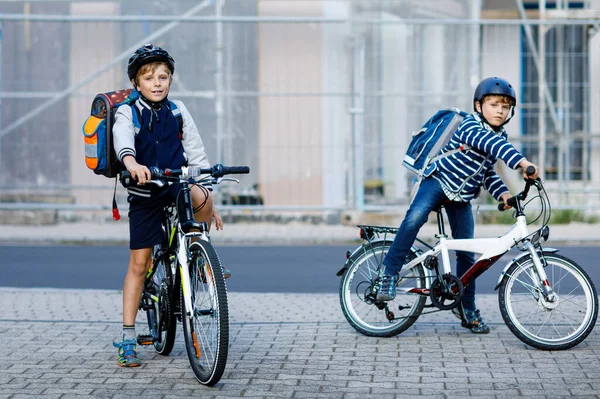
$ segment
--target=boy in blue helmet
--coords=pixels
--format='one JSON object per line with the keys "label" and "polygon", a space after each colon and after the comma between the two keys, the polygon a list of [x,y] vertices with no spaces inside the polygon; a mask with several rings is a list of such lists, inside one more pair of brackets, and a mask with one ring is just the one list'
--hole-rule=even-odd
{"label": "boy in blue helmet", "polygon": [[[141,47],[130,57],[127,70],[128,76],[139,97],[131,106],[120,106],[116,112],[113,133],[114,148],[119,159],[139,185],[128,189],[130,242],[130,259],[123,290],[123,328],[122,341],[113,343],[118,349],[119,365],[123,367],[135,367],[141,365],[136,350],[136,335],[134,326],[146,274],[150,265],[153,246],[160,243],[162,238],[162,216],[164,207],[173,201],[180,187],[176,185],[161,187],[146,183],[151,179],[150,166],[162,169],[179,169],[184,166],[210,167],[199,132],[189,112],[181,101],[173,101],[181,115],[181,123],[171,109],[167,96],[172,82],[175,64],[174,60],[165,49],[150,44]],[[223,224],[220,215],[214,207],[210,186],[193,185],[191,191],[195,219],[199,222],[206,222],[209,227],[214,218],[216,229],[222,229]],[[138,116],[140,129],[136,128],[133,122],[133,111]],[[230,272],[224,271],[226,278]]]}
{"label": "boy in blue helmet", "polygon": [[[515,91],[509,82],[499,77],[491,77],[481,81],[474,92],[473,105],[475,112],[465,118],[448,144],[440,151],[443,153],[454,150],[465,144],[471,148],[466,151],[460,151],[436,161],[428,170],[411,204],[389,251],[383,261],[385,267],[384,276],[380,279],[377,301],[389,301],[395,298],[399,272],[420,229],[427,220],[429,213],[443,203],[450,223],[453,238],[458,239],[474,238],[474,220],[470,201],[478,196],[482,185],[496,200],[504,202],[505,209],[510,208],[506,201],[511,196],[508,189],[493,168],[498,158],[512,169],[522,168],[524,178],[536,178],[538,173],[537,166],[531,163],[508,142],[504,126],[514,114],[516,99]],[[453,310],[456,316],[463,320],[463,325],[475,333],[487,333],[491,330],[483,320],[475,304],[475,281],[464,288],[461,305]],[[461,276],[476,262],[472,252],[457,251],[457,275]],[[535,167],[535,174],[528,177],[524,171],[530,166]]]}

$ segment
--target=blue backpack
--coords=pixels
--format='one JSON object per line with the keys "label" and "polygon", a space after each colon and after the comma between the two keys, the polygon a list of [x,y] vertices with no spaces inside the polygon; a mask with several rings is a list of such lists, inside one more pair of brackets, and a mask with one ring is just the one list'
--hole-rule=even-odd
{"label": "blue backpack", "polygon": [[456,108],[448,108],[446,109],[441,109],[428,120],[419,131],[413,133],[412,138],[403,161],[403,165],[418,176],[420,179],[426,175],[427,169],[432,163],[439,159],[460,151],[468,150],[470,147],[464,145],[457,149],[440,154],[440,151],[447,145],[451,138],[458,128],[462,121],[468,114]]}
{"label": "blue backpack", "polygon": [[[117,108],[122,105],[129,105],[132,109],[132,120],[137,133],[140,128],[140,122],[141,116],[138,109],[133,104],[139,97],[139,93],[132,89],[128,89],[96,94],[92,103],[90,115],[85,121],[82,127],[84,141],[86,166],[96,174],[111,178],[117,177],[122,168],[121,164],[114,151],[112,127],[113,128]],[[181,112],[173,102],[169,101],[170,107],[173,114],[177,119],[179,124],[179,138],[182,139],[183,123]]]}

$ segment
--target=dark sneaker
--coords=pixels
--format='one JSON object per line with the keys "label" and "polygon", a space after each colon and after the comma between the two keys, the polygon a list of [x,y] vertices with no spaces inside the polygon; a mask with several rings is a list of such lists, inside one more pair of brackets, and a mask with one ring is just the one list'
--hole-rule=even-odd
{"label": "dark sneaker", "polygon": [[130,340],[124,340],[118,343],[113,342],[113,346],[119,349],[118,354],[119,367],[135,367],[140,366],[141,362],[137,356],[136,349],[136,339]]}
{"label": "dark sneaker", "polygon": [[398,279],[397,275],[392,276],[388,275],[384,275],[380,280],[377,294],[376,299],[378,301],[390,301],[394,299],[396,295],[396,286]]}
{"label": "dark sneaker", "polygon": [[231,277],[231,272],[227,268],[223,267],[223,275],[225,279],[229,279],[227,278]]}
{"label": "dark sneaker", "polygon": [[464,309],[460,305],[453,309],[452,308],[452,313],[461,320],[461,324],[462,326],[471,330],[471,332],[478,334],[486,334],[490,332],[490,328],[481,317],[479,308],[473,311]]}

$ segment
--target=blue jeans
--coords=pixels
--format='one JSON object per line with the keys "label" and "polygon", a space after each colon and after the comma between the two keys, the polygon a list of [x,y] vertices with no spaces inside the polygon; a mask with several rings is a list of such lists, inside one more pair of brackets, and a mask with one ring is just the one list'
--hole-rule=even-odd
{"label": "blue jeans", "polygon": [[[443,203],[449,220],[453,239],[474,238],[474,221],[470,202],[457,202],[448,200],[439,182],[431,176],[423,180],[415,197],[411,204],[390,248],[383,262],[386,274],[394,274],[400,271],[421,227],[427,222],[430,212]],[[462,276],[475,262],[473,252],[456,251],[457,277]],[[465,287],[462,303],[466,309],[475,310],[475,280]]]}

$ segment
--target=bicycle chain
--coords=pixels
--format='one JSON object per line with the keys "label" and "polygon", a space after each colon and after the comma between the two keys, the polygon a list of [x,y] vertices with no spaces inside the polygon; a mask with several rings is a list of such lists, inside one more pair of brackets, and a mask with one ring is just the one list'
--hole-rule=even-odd
{"label": "bicycle chain", "polygon": [[[421,312],[418,316],[431,314],[443,311],[450,310],[450,311],[455,308],[447,309],[439,309],[439,308],[434,310],[423,312]],[[428,277],[414,277],[410,276],[412,277],[402,277],[402,280],[413,279],[422,278],[424,279]],[[390,320],[390,322],[397,320],[405,319],[412,316],[403,316],[405,317],[400,317]],[[425,308],[430,307],[435,307],[434,303],[430,303],[424,305]],[[388,304],[386,303],[385,309],[387,313],[391,311],[388,308]],[[433,276],[429,277],[432,281],[436,279],[438,277],[436,276]],[[427,298],[430,300],[428,295]]]}

